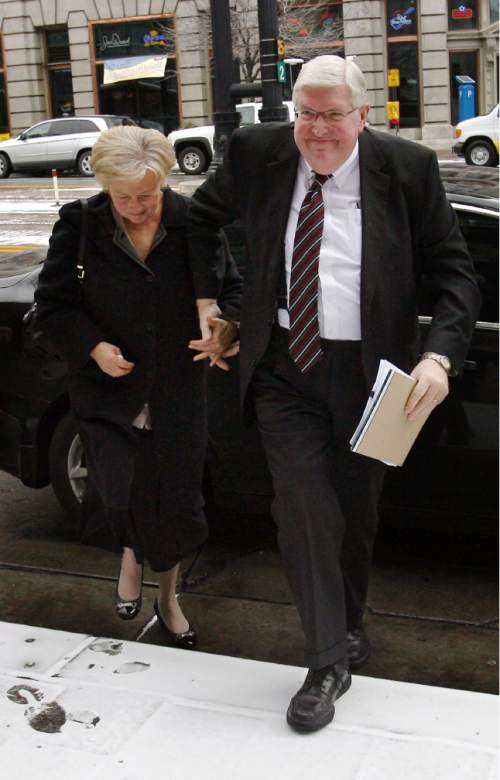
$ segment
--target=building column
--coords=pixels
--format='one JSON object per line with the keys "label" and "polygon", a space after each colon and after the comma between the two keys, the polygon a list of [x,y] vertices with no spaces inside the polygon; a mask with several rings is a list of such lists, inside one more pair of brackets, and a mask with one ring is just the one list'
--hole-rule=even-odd
{"label": "building column", "polygon": [[420,42],[421,76],[422,126],[422,140],[445,138],[451,141],[449,67],[447,40],[448,25],[447,16],[447,0],[420,0]]}
{"label": "building column", "polygon": [[355,61],[365,75],[368,88],[369,100],[371,106],[369,120],[372,125],[386,127],[387,123],[385,103],[386,99],[386,73],[384,43],[384,16],[383,3],[379,0],[344,0],[343,6],[345,57],[355,57]]}

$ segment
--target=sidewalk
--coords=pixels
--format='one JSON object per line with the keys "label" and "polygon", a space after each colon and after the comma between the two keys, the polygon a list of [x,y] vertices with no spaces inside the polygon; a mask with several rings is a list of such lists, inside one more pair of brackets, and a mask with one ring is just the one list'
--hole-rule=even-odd
{"label": "sidewalk", "polygon": [[284,715],[290,696],[302,682],[305,671],[301,668],[99,638],[3,622],[0,626],[0,764],[3,776],[20,780],[147,780],[163,776],[169,780],[200,778],[206,780],[285,780],[327,778],[338,780],[493,780],[498,777],[497,753],[498,717],[496,696],[355,676],[350,692],[338,703],[334,723],[314,735],[298,735],[287,726]]}

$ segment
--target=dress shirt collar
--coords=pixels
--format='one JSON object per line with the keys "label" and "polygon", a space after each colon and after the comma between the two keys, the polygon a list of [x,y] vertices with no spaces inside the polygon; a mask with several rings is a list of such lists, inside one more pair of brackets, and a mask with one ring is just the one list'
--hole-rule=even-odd
{"label": "dress shirt collar", "polygon": [[[353,170],[359,163],[359,143],[357,140],[355,146],[348,158],[342,164],[325,184],[327,187],[330,182],[338,189],[342,189]],[[314,177],[314,171],[304,158],[301,155],[299,167],[301,177],[305,184],[307,191],[311,187]]]}

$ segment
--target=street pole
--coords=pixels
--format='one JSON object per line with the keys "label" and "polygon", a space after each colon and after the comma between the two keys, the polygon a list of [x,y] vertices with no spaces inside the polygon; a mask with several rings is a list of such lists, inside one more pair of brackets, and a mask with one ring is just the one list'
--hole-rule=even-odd
{"label": "street pole", "polygon": [[230,19],[229,0],[210,0],[213,49],[214,77],[214,97],[215,109],[213,113],[214,133],[214,156],[209,170],[214,170],[222,161],[230,137],[234,129],[239,126],[240,115],[235,111],[235,102],[230,93],[230,87],[233,80],[233,62]]}
{"label": "street pole", "polygon": [[262,88],[263,106],[259,113],[260,122],[279,121],[288,121],[288,110],[283,104],[283,87],[277,80],[277,55],[278,21],[276,0],[258,0],[258,15],[260,39],[260,56],[262,80]]}

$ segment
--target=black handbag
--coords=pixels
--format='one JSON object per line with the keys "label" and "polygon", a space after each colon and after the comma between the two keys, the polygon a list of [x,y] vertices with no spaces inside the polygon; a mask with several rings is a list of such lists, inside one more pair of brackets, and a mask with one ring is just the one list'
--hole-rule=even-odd
{"label": "black handbag", "polygon": [[[35,300],[23,316],[23,352],[28,355],[43,358],[60,358],[56,350],[43,330],[38,321],[38,307]],[[79,282],[79,301],[83,300],[83,284],[85,276],[85,260],[88,226],[88,199],[81,199],[82,213],[82,218],[76,269],[78,284]]]}

